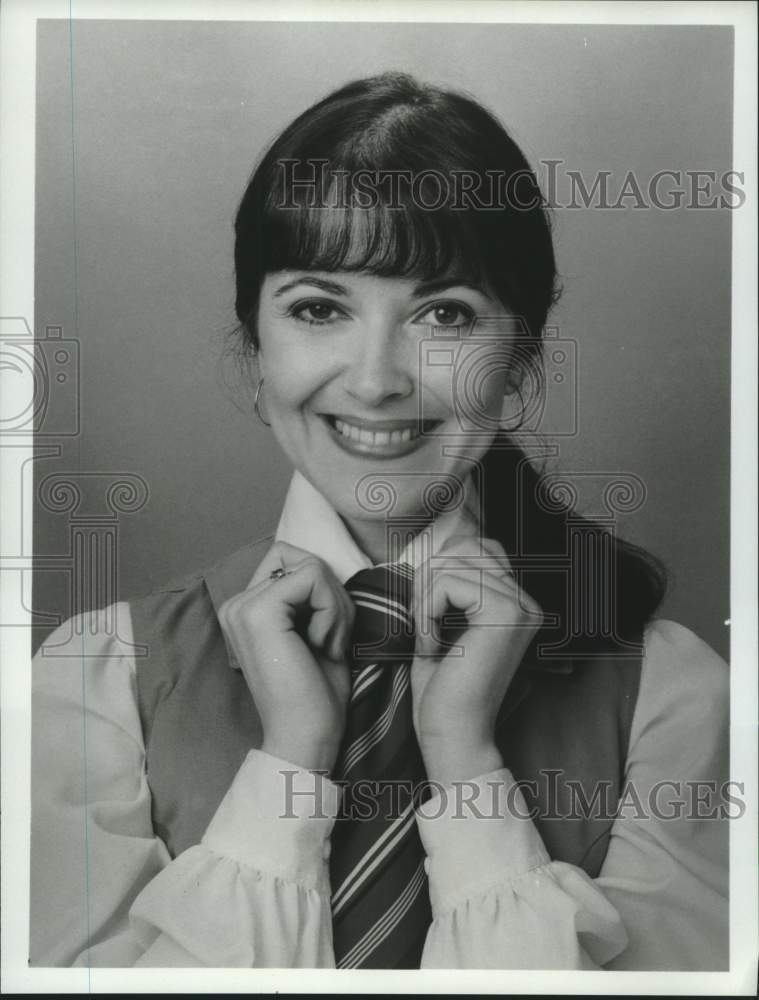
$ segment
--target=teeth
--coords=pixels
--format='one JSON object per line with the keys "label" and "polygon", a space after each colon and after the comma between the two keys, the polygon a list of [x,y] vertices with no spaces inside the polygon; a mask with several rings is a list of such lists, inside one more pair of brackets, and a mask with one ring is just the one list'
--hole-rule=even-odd
{"label": "teeth", "polygon": [[399,430],[373,432],[364,428],[360,428],[335,418],[335,428],[343,436],[369,446],[381,446],[396,445],[408,442],[419,435],[418,429],[410,427]]}

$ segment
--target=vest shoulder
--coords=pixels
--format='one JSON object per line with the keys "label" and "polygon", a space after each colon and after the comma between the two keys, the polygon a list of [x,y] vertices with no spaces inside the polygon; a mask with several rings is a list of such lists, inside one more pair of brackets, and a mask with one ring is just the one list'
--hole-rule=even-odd
{"label": "vest shoulder", "polygon": [[251,542],[227,554],[209,566],[173,577],[133,599],[131,604],[173,594],[182,594],[199,589],[211,581],[221,590],[230,590],[228,597],[246,587],[261,559],[273,542],[273,536],[267,536]]}

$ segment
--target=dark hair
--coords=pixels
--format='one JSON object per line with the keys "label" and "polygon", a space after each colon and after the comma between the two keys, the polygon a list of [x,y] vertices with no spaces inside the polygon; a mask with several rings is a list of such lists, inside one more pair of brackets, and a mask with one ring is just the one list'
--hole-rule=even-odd
{"label": "dark hair", "polygon": [[[549,214],[534,173],[518,146],[494,116],[469,96],[423,84],[406,74],[390,73],[349,83],[306,110],[279,135],[256,168],[240,204],[235,223],[236,308],[245,353],[257,349],[256,318],[261,285],[266,274],[285,269],[367,271],[377,275],[434,278],[452,269],[488,284],[503,304],[523,322],[527,335],[519,357],[524,370],[540,371],[543,326],[557,295],[557,277]],[[524,550],[526,532],[537,557],[565,556],[568,518],[576,526],[580,521],[568,505],[548,507],[537,500],[542,478],[526,461],[524,453],[510,442],[505,452],[494,447],[486,458],[486,531],[503,543],[510,554]],[[641,630],[663,598],[666,578],[662,566],[641,549],[613,537],[613,640],[640,640]],[[562,571],[525,571],[519,581],[544,609],[565,624],[573,574]],[[386,176],[403,172],[424,179],[420,186],[399,185],[364,203],[338,187],[363,171]],[[479,191],[480,203],[463,202],[460,190],[441,199],[437,176],[447,178],[467,176],[470,191]],[[529,517],[519,526],[505,524],[516,500]]]}
{"label": "dark hair", "polygon": [[[662,563],[645,550],[611,533],[605,525],[579,515],[563,493],[573,493],[572,475],[559,473],[553,483],[539,471],[508,435],[500,434],[483,460],[480,472],[485,532],[500,541],[516,566],[519,584],[537,601],[549,622],[536,636],[527,658],[542,659],[538,652],[543,645],[561,648],[561,659],[583,659],[608,652],[635,652],[628,647],[641,642],[643,628],[653,616],[666,592],[667,574]],[[629,498],[629,485],[621,476],[620,481],[607,483],[606,500],[618,490],[621,507]]]}
{"label": "dark hair", "polygon": [[[475,279],[486,279],[501,302],[523,319],[538,355],[541,331],[555,296],[556,269],[548,213],[536,178],[520,149],[492,114],[468,96],[421,84],[406,74],[386,74],[349,83],[298,116],[273,143],[254,173],[240,205],[235,224],[236,313],[255,347],[255,319],[261,283],[266,273],[283,269],[363,270],[379,275],[433,278],[453,267]],[[384,186],[375,192],[379,197],[366,209],[354,200],[342,211],[324,211],[323,206],[335,201],[337,178],[358,178],[364,170],[399,177],[401,172],[421,180],[421,185],[399,184],[394,193]],[[464,179],[480,193],[464,196],[454,184],[433,211],[426,206],[435,201],[441,178],[446,182]],[[486,208],[467,208],[477,196]]]}

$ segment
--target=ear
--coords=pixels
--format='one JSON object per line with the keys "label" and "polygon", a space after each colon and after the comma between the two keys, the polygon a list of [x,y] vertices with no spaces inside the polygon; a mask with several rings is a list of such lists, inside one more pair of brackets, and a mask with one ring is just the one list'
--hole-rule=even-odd
{"label": "ear", "polygon": [[249,359],[250,363],[254,368],[258,377],[264,377],[265,373],[265,367],[263,358],[259,347],[257,345],[249,351]]}
{"label": "ear", "polygon": [[504,381],[504,395],[509,396],[519,391],[523,382],[524,374],[520,365],[514,362],[506,373]]}

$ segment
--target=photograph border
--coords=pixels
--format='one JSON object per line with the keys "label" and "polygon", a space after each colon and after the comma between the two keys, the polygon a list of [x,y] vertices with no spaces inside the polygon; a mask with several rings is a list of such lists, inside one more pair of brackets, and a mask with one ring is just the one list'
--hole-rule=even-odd
{"label": "photograph border", "polygon": [[[5,0],[0,11],[0,136],[2,140],[0,313],[23,318],[34,331],[34,208],[36,21],[41,18],[68,19],[307,21],[499,22],[512,23],[733,25],[735,32],[733,164],[745,174],[746,203],[733,216],[732,257],[731,597],[731,719],[730,742],[731,777],[745,784],[745,813],[730,824],[730,972],[623,972],[446,970],[382,971],[373,970],[28,968],[31,700],[29,631],[25,628],[0,628],[2,648],[2,986],[4,992],[310,992],[527,993],[755,995],[759,917],[757,898],[757,599],[756,466],[757,444],[757,190],[756,5],[752,3],[585,3],[432,2],[267,2],[251,3],[155,0],[151,3],[110,0]],[[23,535],[22,552],[31,552],[32,495],[4,474],[0,499],[0,554],[18,551],[16,540]],[[30,387],[17,377],[7,383],[9,410],[21,412]],[[15,436],[8,441],[15,469],[32,456],[33,440]],[[16,573],[0,573],[0,622],[18,584]]]}

